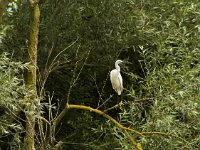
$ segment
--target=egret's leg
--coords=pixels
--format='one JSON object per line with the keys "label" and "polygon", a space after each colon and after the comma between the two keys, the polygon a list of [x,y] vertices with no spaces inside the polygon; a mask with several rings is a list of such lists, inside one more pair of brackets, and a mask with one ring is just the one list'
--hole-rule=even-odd
{"label": "egret's leg", "polygon": [[123,99],[123,95],[122,97],[123,94],[119,95],[117,97],[117,104],[121,103]]}

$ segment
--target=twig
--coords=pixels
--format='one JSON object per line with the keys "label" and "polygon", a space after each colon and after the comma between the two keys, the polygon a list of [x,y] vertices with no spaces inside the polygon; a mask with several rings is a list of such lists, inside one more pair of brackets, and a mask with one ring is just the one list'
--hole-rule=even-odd
{"label": "twig", "polygon": [[60,141],[51,149],[54,150],[59,150],[61,146],[63,143],[64,142]]}
{"label": "twig", "polygon": [[109,108],[104,111],[104,113],[105,113],[113,109],[117,109],[115,108],[123,106],[123,103],[121,102],[117,104],[112,107]]}
{"label": "twig", "polygon": [[[83,68],[85,65],[90,53],[90,50],[89,50],[85,59],[82,66],[81,67],[76,77],[75,78],[75,73],[77,66],[78,61],[76,62],[74,71],[73,75],[72,79],[73,77],[72,82],[70,85],[67,96],[67,103],[69,103],[70,99],[70,94],[73,87],[79,78],[80,75],[83,69]],[[76,54],[77,56],[78,53],[78,49]]]}
{"label": "twig", "polygon": [[97,109],[101,108],[107,101],[108,103],[108,99],[109,101],[113,96],[112,94],[109,98],[104,101],[101,105],[96,108]]}
{"label": "twig", "polygon": [[78,40],[78,38],[68,46],[58,53],[54,59],[53,60],[49,67],[49,70],[52,70],[53,66],[54,68],[55,62],[59,56],[69,48],[75,44]]}
{"label": "twig", "polygon": [[[96,81],[96,80],[97,79],[92,77],[95,83],[96,88],[99,95],[98,108],[97,109],[101,107],[99,106],[101,101],[103,102],[102,94],[104,89],[106,85],[107,80],[108,80],[109,75],[109,71],[106,78],[106,80],[104,82],[103,86],[101,90],[102,91],[100,91]],[[109,99],[110,99],[110,98],[109,97]],[[104,104],[105,104],[105,103],[104,102]],[[102,106],[102,105],[101,104],[101,106]]]}

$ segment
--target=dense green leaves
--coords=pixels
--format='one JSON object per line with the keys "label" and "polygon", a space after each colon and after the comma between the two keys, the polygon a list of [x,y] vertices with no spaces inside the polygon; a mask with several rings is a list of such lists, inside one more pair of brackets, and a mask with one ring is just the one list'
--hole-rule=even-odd
{"label": "dense green leaves", "polygon": [[[15,121],[19,119],[18,117],[19,113],[23,107],[24,99],[25,94],[27,93],[24,86],[23,77],[21,74],[25,66],[25,65],[19,62],[14,62],[7,53],[3,53],[1,54],[0,55],[0,105],[1,112],[0,119],[0,130],[1,140],[0,144],[2,148],[19,149],[21,144],[19,133],[23,131],[23,126]],[[8,143],[5,142],[8,141]]]}
{"label": "dense green leaves", "polygon": [[[144,59],[140,61],[144,63],[143,67],[145,71],[145,77],[141,84],[139,94],[130,94],[130,96],[136,100],[131,105],[130,114],[134,114],[134,116],[139,117],[141,121],[134,119],[134,124],[138,122],[139,128],[144,131],[159,131],[168,134],[168,136],[164,136],[157,134],[145,141],[141,140],[145,149],[199,149],[199,133],[200,129],[198,116],[200,104],[199,101],[199,60],[198,62],[199,54],[199,42],[199,30],[198,32],[199,17],[193,14],[199,13],[199,3],[183,2],[182,3],[176,2],[170,2],[167,4],[163,2],[156,5],[150,10],[144,10],[150,12],[146,14],[146,19],[142,20],[147,23],[143,29],[144,37],[148,38],[149,34],[153,40],[150,44],[156,46],[144,45],[140,46],[141,51],[140,53]],[[184,138],[180,140],[178,137]]]}
{"label": "dense green leaves", "polygon": [[[199,60],[200,56],[200,17],[200,2],[196,0],[168,0],[161,0],[157,1],[147,0],[78,0],[74,1],[66,0],[49,0],[40,2],[41,14],[38,51],[38,88],[39,98],[43,100],[39,109],[40,115],[48,120],[50,106],[48,96],[53,95],[52,105],[57,106],[54,115],[63,109],[67,100],[71,103],[88,105],[96,108],[100,106],[100,110],[105,110],[122,101],[122,107],[107,112],[112,116],[125,125],[141,131],[159,131],[166,135],[156,134],[144,139],[131,135],[142,144],[143,149],[164,149],[168,150],[175,149],[199,149],[200,133],[199,112],[200,104],[199,100],[200,68]],[[128,149],[134,149],[125,134],[119,129],[107,122],[103,118],[88,112],[70,110],[61,122],[56,137],[57,141],[62,140],[66,142],[62,149]],[[28,4],[24,1],[17,1],[16,5],[9,5],[12,13],[8,13],[4,23],[7,28],[2,32],[0,50],[12,53],[14,60],[27,62],[27,55],[29,11]],[[15,107],[15,101],[26,102],[20,94],[23,90],[23,84],[18,67],[24,65],[10,61],[7,56],[2,55],[0,62],[0,80],[2,84],[0,102],[2,107]],[[109,80],[109,72],[114,66],[114,61],[119,58],[124,59],[126,63],[121,67],[125,90],[121,98],[117,97],[111,87]],[[39,91],[44,88],[43,92]]]}

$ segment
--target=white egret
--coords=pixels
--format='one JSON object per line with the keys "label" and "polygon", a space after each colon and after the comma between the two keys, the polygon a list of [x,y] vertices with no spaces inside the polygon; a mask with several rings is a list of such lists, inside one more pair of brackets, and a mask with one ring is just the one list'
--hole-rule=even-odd
{"label": "white egret", "polygon": [[115,63],[115,68],[117,69],[113,69],[110,73],[110,78],[112,86],[112,88],[116,91],[118,95],[121,95],[121,93],[123,90],[123,82],[122,77],[120,73],[120,68],[119,64],[123,62],[122,60],[117,60]]}

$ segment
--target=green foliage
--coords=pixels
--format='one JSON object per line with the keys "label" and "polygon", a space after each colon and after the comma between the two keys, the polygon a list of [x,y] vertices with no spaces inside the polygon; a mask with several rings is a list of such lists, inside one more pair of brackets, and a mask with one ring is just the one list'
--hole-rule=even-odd
{"label": "green foliage", "polygon": [[23,77],[20,75],[25,66],[20,62],[15,62],[11,60],[10,56],[6,53],[1,53],[3,54],[0,54],[0,102],[1,113],[0,118],[0,128],[1,140],[0,144],[2,148],[8,148],[8,145],[2,143],[9,141],[9,148],[21,149],[20,148],[21,143],[19,133],[23,131],[23,128],[21,124],[17,123],[15,119],[18,119],[17,116],[19,113],[21,108],[23,108],[22,103],[24,103],[24,97],[26,92],[25,87],[23,81]]}
{"label": "green foliage", "polygon": [[156,134],[145,140],[141,139],[141,143],[144,149],[199,149],[199,145],[198,141],[200,140],[199,134],[200,130],[199,117],[198,119],[200,105],[199,100],[199,83],[199,54],[199,35],[198,26],[200,22],[199,18],[195,14],[199,14],[199,4],[194,2],[185,1],[181,2],[176,2],[172,1],[167,3],[164,2],[156,4],[144,4],[144,8],[150,5],[152,9],[144,9],[142,20],[145,24],[145,28],[138,27],[144,37],[151,41],[146,45],[139,45],[142,58],[141,63],[145,72],[145,76],[143,80],[141,80],[139,86],[140,90],[130,92],[129,96],[135,100],[130,105],[129,113],[122,113],[124,117],[129,116],[134,121],[133,126],[143,131],[159,131],[167,134],[167,136]]}
{"label": "green foliage", "polygon": [[[108,73],[114,66],[114,62],[117,58],[125,59],[127,63],[122,68],[122,75],[124,79],[124,84],[125,90],[121,99],[124,105],[121,109],[117,109],[107,112],[125,126],[129,126],[140,131],[158,131],[168,134],[166,135],[155,134],[145,139],[131,135],[142,144],[143,149],[164,149],[168,150],[175,149],[199,149],[200,134],[199,105],[199,74],[200,67],[199,60],[200,54],[199,50],[200,36],[200,20],[199,16],[200,4],[199,0],[168,0],[170,1],[162,0],[157,1],[153,0],[91,0],[78,0],[74,1],[60,0],[46,0],[45,2],[41,1],[40,5],[41,11],[41,20],[39,36],[38,55],[38,92],[42,87],[44,82],[45,95],[38,95],[44,98],[44,103],[46,103],[48,95],[54,94],[52,101],[53,105],[58,105],[58,98],[61,102],[58,112],[64,108],[67,99],[70,98],[70,103],[90,105],[95,108],[105,102],[105,103],[100,109],[105,110],[118,103],[120,99],[110,94],[115,94],[110,85]],[[69,111],[59,126],[59,131],[55,138],[66,141],[62,149],[125,149],[129,150],[134,148],[133,147],[123,132],[106,121],[102,117],[86,112]],[[9,28],[6,29],[1,39],[0,50],[13,53],[14,59],[23,61],[27,61],[27,55],[29,11],[28,4],[24,1],[17,1],[17,10],[14,5],[11,8],[13,13],[8,13],[5,23]],[[4,54],[0,61],[2,67],[1,78],[3,92],[0,99],[0,103],[3,108],[15,109],[16,105],[9,105],[20,101],[24,98],[19,93],[23,92],[23,84],[20,76],[14,77],[19,72],[18,67],[23,65],[10,61]],[[44,118],[48,118],[44,108]],[[24,105],[27,102],[23,100]]]}

